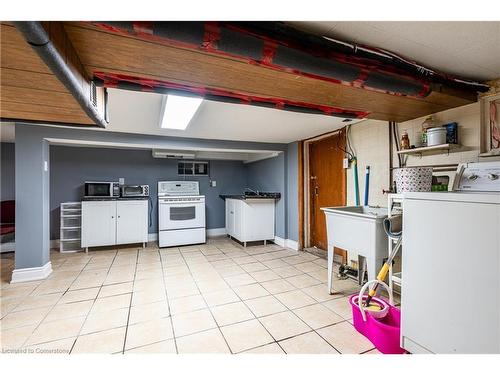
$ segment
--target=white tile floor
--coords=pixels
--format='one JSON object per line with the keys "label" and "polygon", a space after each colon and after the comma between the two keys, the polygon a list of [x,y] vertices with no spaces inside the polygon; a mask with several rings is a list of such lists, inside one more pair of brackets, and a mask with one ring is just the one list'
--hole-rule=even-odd
{"label": "white tile floor", "polygon": [[51,253],[53,272],[45,281],[9,285],[14,255],[5,253],[1,258],[1,346],[3,350],[27,349],[37,352],[70,353],[280,353],[300,354],[375,353],[373,345],[353,328],[350,322],[351,315],[346,296],[358,290],[355,283],[347,280],[337,282],[338,294],[328,295],[326,285],[326,260],[305,252],[298,252],[275,245],[243,247],[227,238],[216,238],[203,245],[160,249],[152,242],[145,250],[134,247],[69,254]]}

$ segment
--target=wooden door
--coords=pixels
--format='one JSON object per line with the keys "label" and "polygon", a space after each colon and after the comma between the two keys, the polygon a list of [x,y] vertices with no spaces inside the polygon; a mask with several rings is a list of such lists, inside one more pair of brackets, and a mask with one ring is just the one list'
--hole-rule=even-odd
{"label": "wooden door", "polygon": [[344,154],[340,148],[345,149],[345,132],[338,132],[333,135],[309,143],[309,172],[310,232],[310,245],[325,250],[327,249],[327,239],[325,213],[319,209],[323,207],[342,206],[346,204],[346,172],[343,166],[343,162]]}

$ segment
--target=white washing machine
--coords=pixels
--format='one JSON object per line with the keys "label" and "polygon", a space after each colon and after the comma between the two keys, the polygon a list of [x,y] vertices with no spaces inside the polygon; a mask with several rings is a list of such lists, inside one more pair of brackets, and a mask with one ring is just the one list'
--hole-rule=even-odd
{"label": "white washing machine", "polygon": [[440,193],[404,193],[403,247],[401,315],[402,319],[401,334],[402,347],[412,353],[500,353],[500,162],[471,163],[459,165],[453,191]]}

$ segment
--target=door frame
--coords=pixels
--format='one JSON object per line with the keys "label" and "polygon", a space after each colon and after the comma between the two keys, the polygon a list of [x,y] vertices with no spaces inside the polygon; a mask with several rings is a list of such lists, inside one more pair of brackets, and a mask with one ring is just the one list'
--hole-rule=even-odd
{"label": "door frame", "polygon": [[[333,131],[300,141],[298,145],[298,155],[299,171],[298,175],[299,183],[298,189],[299,193],[299,248],[306,248],[310,247],[310,242],[311,238],[310,231],[311,227],[310,218],[310,189],[309,150],[309,144],[316,141],[344,132],[347,128],[345,127]],[[343,168],[344,190],[342,205],[346,205],[347,201],[347,170]]]}

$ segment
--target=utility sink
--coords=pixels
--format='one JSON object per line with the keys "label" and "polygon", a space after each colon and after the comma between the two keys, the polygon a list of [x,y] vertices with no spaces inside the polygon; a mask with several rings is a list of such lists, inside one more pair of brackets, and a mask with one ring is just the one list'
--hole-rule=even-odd
{"label": "utility sink", "polygon": [[333,261],[334,247],[338,247],[348,251],[352,251],[358,254],[358,264],[361,270],[359,280],[361,284],[365,268],[367,272],[369,280],[374,280],[388,253],[388,238],[383,227],[383,221],[388,215],[388,209],[376,206],[346,206],[344,207],[331,207],[321,208],[324,212],[326,216],[328,251],[328,287],[330,295],[334,293]]}
{"label": "utility sink", "polygon": [[383,219],[388,216],[388,209],[383,207],[373,206],[347,206],[343,207],[320,208],[326,213],[327,212],[355,216],[359,216],[373,218],[379,218]]}

